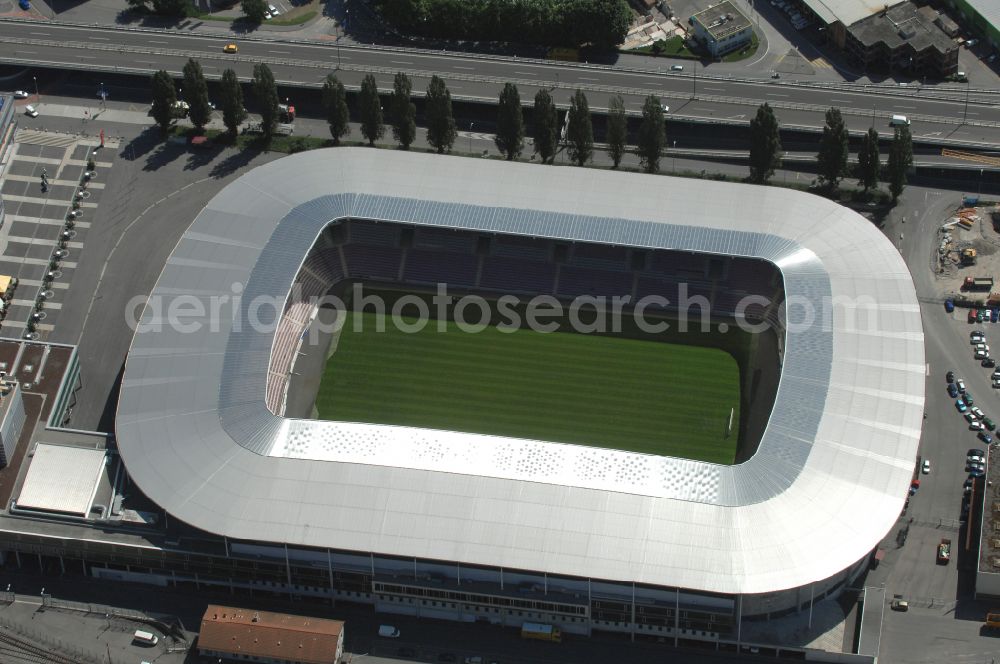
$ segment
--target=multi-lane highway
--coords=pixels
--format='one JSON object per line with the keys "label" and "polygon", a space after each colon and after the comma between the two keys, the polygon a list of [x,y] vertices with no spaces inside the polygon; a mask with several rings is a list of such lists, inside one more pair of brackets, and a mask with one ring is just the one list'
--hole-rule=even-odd
{"label": "multi-lane highway", "polygon": [[316,87],[334,70],[347,86],[357,86],[364,75],[372,72],[383,89],[390,89],[394,72],[404,71],[413,78],[415,91],[423,91],[432,73],[443,77],[457,100],[494,100],[504,82],[517,82],[523,99],[529,100],[540,87],[552,90],[557,102],[566,106],[574,89],[585,89],[592,109],[606,109],[610,95],[621,94],[630,112],[638,113],[646,94],[659,94],[672,115],[700,121],[747,122],[763,100],[774,106],[783,127],[820,127],[827,107],[838,106],[843,113],[850,130],[862,131],[873,125],[881,132],[890,133],[889,118],[895,113],[909,116],[914,137],[1000,147],[1000,90],[974,89],[962,84],[927,86],[863,85],[784,79],[719,77],[706,73],[698,63],[685,64],[683,71],[644,70],[619,66],[531,60],[450,52],[339,44],[335,41],[309,42],[240,38],[238,54],[224,54],[225,37],[30,22],[0,21],[0,62],[97,71],[148,73],[162,68],[178,74],[188,57],[199,59],[207,76],[216,78],[229,67],[248,80],[255,62],[267,62],[280,85]]}

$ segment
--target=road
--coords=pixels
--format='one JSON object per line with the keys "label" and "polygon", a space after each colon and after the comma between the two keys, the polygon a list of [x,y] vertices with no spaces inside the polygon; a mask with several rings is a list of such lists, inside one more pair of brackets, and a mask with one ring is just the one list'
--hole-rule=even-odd
{"label": "road", "polygon": [[606,110],[610,96],[622,94],[629,112],[637,115],[647,94],[659,94],[675,117],[702,122],[746,123],[763,100],[773,105],[784,127],[819,128],[827,107],[839,106],[851,131],[860,132],[874,125],[881,133],[890,134],[889,119],[895,113],[909,116],[915,138],[1000,148],[1000,90],[959,85],[911,86],[837,83],[708,75],[694,61],[678,72],[610,65],[545,61],[449,52],[369,46],[248,38],[239,39],[239,54],[222,53],[228,37],[13,21],[0,21],[0,62],[51,68],[146,74],[162,68],[177,74],[190,56],[199,60],[208,78],[219,78],[224,69],[233,68],[241,78],[250,79],[254,63],[267,62],[280,85],[319,88],[328,73],[336,72],[348,87],[358,87],[363,76],[372,73],[388,93],[394,72],[403,71],[412,77],[414,90],[420,95],[434,72],[445,79],[455,99],[494,102],[504,82],[517,82],[523,100],[530,100],[539,88],[551,89],[558,104],[568,106],[570,95],[578,88],[586,90],[592,110]]}

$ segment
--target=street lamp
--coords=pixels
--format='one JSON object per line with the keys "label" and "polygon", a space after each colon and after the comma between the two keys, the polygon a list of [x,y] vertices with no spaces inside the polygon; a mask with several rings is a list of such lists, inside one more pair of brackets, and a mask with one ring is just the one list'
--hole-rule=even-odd
{"label": "street lamp", "polygon": [[967,80],[967,90],[965,98],[964,110],[963,115],[963,124],[965,124],[967,118],[968,104],[969,100],[970,82],[971,81]]}
{"label": "street lamp", "polygon": [[672,140],[672,173],[676,173],[676,140]]}
{"label": "street lamp", "polygon": [[36,96],[36,104],[40,99],[39,93],[38,91],[37,76],[33,76],[34,86],[35,84]]}
{"label": "street lamp", "polygon": [[474,122],[470,121],[469,136],[469,149],[470,155],[472,152],[472,133],[474,126]]}

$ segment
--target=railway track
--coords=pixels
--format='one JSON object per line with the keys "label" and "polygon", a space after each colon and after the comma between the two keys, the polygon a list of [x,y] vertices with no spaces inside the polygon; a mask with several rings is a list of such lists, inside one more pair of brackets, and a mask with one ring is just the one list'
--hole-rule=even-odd
{"label": "railway track", "polygon": [[50,651],[27,640],[0,630],[0,658],[3,662],[33,664],[87,664],[79,659],[74,659],[58,653]]}

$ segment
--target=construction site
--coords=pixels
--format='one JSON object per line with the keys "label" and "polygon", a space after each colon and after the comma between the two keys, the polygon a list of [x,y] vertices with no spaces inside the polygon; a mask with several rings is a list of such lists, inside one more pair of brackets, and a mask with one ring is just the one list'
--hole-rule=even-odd
{"label": "construction site", "polygon": [[940,239],[937,253],[936,268],[942,295],[960,306],[1000,306],[1000,301],[987,303],[993,289],[992,276],[1000,273],[1000,204],[974,201],[967,198],[952,214],[939,229]]}

